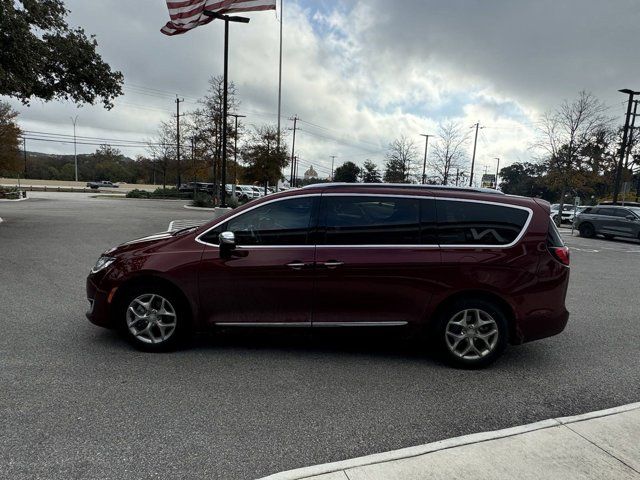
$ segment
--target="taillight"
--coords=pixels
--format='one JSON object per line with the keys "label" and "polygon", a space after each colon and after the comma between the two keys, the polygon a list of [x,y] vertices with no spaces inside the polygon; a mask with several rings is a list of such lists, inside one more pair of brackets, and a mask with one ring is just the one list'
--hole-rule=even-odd
{"label": "taillight", "polygon": [[554,257],[562,264],[568,266],[570,265],[570,255],[569,248],[565,246],[561,247],[549,247],[549,250]]}

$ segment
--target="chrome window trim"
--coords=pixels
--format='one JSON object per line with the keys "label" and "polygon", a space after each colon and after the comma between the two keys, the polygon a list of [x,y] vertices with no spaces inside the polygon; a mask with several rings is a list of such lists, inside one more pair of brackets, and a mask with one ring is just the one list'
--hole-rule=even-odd
{"label": "chrome window trim", "polygon": [[408,198],[423,200],[437,200],[487,204],[528,211],[528,217],[519,234],[513,242],[504,245],[486,244],[420,244],[352,245],[274,245],[238,246],[238,249],[270,249],[293,248],[362,248],[403,249],[441,249],[445,248],[466,249],[504,249],[514,247],[527,232],[533,217],[533,210],[528,207],[496,201],[454,198],[454,197],[415,195],[409,195],[385,193],[315,193],[309,194],[295,195],[273,199],[260,203],[217,223],[196,237],[195,241],[204,245],[219,248],[219,244],[213,244],[202,241],[201,237],[222,224],[254,209],[270,203],[296,198],[330,196],[354,196],[377,197]]}

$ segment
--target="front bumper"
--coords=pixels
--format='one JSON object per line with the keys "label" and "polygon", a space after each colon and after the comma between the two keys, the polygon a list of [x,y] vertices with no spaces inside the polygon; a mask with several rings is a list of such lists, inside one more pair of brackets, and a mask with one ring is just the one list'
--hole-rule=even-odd
{"label": "front bumper", "polygon": [[99,326],[107,328],[114,328],[111,312],[112,305],[108,301],[110,292],[102,290],[94,281],[91,275],[87,279],[86,284],[87,298],[90,304],[89,309],[86,313],[87,319],[92,323]]}

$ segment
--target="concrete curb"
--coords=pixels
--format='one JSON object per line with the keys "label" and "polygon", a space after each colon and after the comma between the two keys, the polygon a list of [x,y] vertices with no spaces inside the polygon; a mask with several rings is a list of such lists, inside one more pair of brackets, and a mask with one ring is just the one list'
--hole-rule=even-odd
{"label": "concrete curb", "polygon": [[461,446],[518,435],[534,431],[617,414],[633,410],[640,409],[640,402],[579,415],[545,420],[525,425],[499,430],[466,435],[422,445],[335,462],[328,463],[281,472],[264,477],[259,480],[298,480],[306,478],[364,466],[409,458]]}
{"label": "concrete curb", "polygon": [[0,202],[16,202],[25,201],[29,199],[27,196],[26,198],[12,199],[0,199]]}
{"label": "concrete curb", "polygon": [[196,207],[188,205],[183,205],[184,209],[203,211],[211,211],[220,213],[220,215],[232,210],[231,208],[227,208],[215,207],[211,208],[207,207]]}

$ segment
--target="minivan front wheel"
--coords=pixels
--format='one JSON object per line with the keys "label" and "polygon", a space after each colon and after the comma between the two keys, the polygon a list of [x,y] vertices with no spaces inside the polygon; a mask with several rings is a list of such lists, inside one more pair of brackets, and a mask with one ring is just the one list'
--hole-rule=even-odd
{"label": "minivan front wheel", "polygon": [[442,349],[448,361],[457,366],[472,368],[482,367],[491,363],[500,356],[507,344],[507,321],[501,309],[497,308],[490,302],[478,299],[457,302],[445,312],[440,322],[439,335]]}
{"label": "minivan front wheel", "polygon": [[145,288],[132,291],[122,303],[121,317],[123,321],[122,329],[129,342],[139,349],[147,351],[165,351],[173,349],[182,335],[185,314],[178,300],[172,292],[154,288]]}

